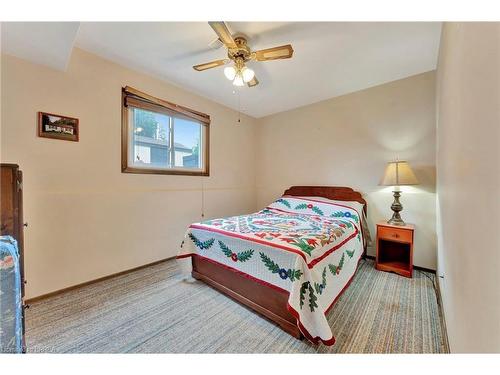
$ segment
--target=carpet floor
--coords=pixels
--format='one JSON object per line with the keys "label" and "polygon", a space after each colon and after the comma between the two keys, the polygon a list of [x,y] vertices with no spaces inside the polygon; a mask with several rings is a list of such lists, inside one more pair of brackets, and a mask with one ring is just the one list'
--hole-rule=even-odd
{"label": "carpet floor", "polygon": [[328,318],[337,341],[334,346],[315,345],[291,337],[274,324],[201,282],[188,283],[182,280],[176,262],[172,260],[63,293],[32,304],[27,311],[26,334],[28,352],[79,353],[444,353],[446,349],[439,307],[433,285],[434,274],[415,271],[412,279],[385,272],[376,271],[372,260],[361,261],[353,281],[329,313]]}

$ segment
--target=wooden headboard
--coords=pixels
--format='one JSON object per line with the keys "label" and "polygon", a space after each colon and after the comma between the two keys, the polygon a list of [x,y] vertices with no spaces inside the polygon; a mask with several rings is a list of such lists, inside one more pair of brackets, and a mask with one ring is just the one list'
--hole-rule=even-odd
{"label": "wooden headboard", "polygon": [[365,216],[367,213],[367,204],[360,193],[356,191],[349,187],[325,186],[293,186],[285,191],[283,195],[296,196],[310,196],[323,197],[328,199],[346,201],[356,201],[364,205],[364,210]]}

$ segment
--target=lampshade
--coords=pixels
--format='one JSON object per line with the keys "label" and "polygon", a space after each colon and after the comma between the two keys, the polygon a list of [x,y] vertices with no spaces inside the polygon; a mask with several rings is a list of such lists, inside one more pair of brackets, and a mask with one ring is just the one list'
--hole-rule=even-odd
{"label": "lampshade", "polygon": [[246,83],[250,81],[254,78],[255,74],[253,70],[249,68],[245,67],[244,67],[241,72],[242,73],[243,81]]}
{"label": "lampshade", "polygon": [[237,73],[235,79],[234,77],[233,85],[238,86],[244,86],[244,81],[242,76],[241,73]]}
{"label": "lampshade", "polygon": [[379,185],[388,186],[415,185],[419,184],[417,179],[408,162],[404,161],[397,161],[393,162],[389,162],[386,167],[384,174],[381,180]]}
{"label": "lampshade", "polygon": [[227,79],[232,80],[230,81],[234,80],[235,77],[237,72],[236,73],[236,69],[232,66],[229,66],[224,69],[224,73]]}

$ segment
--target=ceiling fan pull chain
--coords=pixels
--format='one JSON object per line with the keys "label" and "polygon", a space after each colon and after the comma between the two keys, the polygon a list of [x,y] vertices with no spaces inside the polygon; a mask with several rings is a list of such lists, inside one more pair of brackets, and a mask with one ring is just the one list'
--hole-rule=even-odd
{"label": "ceiling fan pull chain", "polygon": [[240,90],[237,90],[238,94],[238,123],[241,123],[241,107],[240,94]]}

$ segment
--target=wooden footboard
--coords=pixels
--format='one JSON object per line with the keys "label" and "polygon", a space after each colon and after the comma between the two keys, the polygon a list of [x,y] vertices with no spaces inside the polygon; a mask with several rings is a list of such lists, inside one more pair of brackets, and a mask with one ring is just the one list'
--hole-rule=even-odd
{"label": "wooden footboard", "polygon": [[195,255],[192,258],[193,269],[192,274],[194,278],[201,280],[218,290],[250,308],[279,325],[285,331],[295,337],[300,339],[303,337],[298,328],[295,317],[287,310],[288,292],[278,290],[256,282],[238,273]]}

